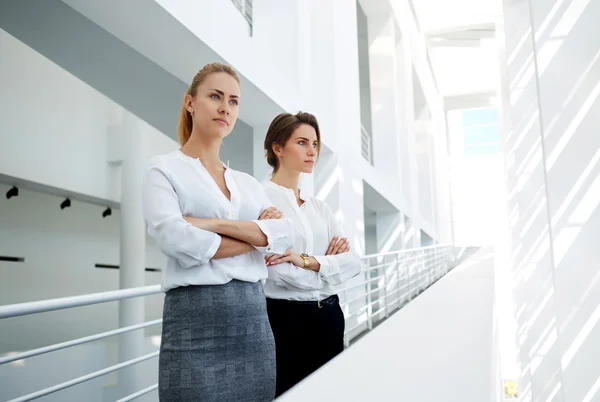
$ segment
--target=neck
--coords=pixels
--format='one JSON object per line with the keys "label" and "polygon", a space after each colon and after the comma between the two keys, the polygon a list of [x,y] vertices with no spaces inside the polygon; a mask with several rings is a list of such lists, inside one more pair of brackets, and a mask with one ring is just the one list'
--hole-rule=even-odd
{"label": "neck", "polygon": [[280,169],[272,176],[271,181],[281,186],[294,190],[295,193],[298,187],[300,172],[294,171],[286,170],[280,167]]}
{"label": "neck", "polygon": [[206,169],[221,169],[223,165],[219,157],[219,153],[222,141],[221,138],[212,138],[204,134],[193,131],[188,141],[181,147],[181,151],[185,154],[193,158],[198,158]]}

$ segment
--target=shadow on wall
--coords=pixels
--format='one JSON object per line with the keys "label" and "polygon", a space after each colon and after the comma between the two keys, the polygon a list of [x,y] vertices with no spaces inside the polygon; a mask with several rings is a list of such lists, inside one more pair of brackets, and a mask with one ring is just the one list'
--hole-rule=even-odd
{"label": "shadow on wall", "polygon": [[505,4],[506,53],[508,60],[512,127],[504,142],[507,159],[510,228],[513,241],[513,283],[521,375],[519,391],[524,401],[600,401],[600,359],[586,357],[597,356],[600,345],[600,288],[597,264],[600,259],[600,249],[597,245],[597,232],[600,227],[600,121],[600,49],[598,19],[600,15],[600,2],[588,0],[553,0],[549,1],[531,1],[531,16],[527,2]]}

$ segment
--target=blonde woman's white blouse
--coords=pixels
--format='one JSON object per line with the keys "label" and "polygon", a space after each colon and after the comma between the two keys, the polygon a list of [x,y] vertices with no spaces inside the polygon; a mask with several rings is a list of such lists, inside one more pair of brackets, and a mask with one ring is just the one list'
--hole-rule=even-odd
{"label": "blonde woman's white blouse", "polygon": [[[191,285],[213,285],[224,284],[234,279],[249,282],[265,281],[268,275],[263,254],[283,253],[294,245],[294,225],[289,219],[269,220],[258,220],[262,211],[272,205],[259,182],[248,174],[226,168],[225,175],[226,184],[231,194],[231,200],[227,199],[214,180],[198,159],[192,158],[178,150],[167,154],[153,157],[149,161],[144,184],[143,213],[147,226],[148,233],[167,257],[167,265],[162,278],[162,288],[165,292],[175,287]],[[254,221],[268,238],[267,247],[255,247],[256,250],[228,258],[213,259],[221,243],[221,236],[195,227],[184,220],[184,216],[199,218],[212,218]]]}
{"label": "blonde woman's white blouse", "polygon": [[305,197],[301,192],[300,196],[304,203],[299,207],[293,190],[277,185],[269,180],[262,183],[266,194],[274,206],[284,213],[285,217],[293,221],[296,229],[295,240],[292,250],[299,254],[305,253],[315,258],[320,263],[320,272],[316,272],[298,267],[290,263],[279,264],[268,267],[269,275],[264,287],[265,293],[269,298],[305,301],[313,301],[322,300],[336,293],[336,287],[360,273],[362,268],[361,259],[354,250],[337,255],[325,255],[329,245],[334,236],[344,237],[344,233],[336,220],[331,208],[324,202],[313,197]]}

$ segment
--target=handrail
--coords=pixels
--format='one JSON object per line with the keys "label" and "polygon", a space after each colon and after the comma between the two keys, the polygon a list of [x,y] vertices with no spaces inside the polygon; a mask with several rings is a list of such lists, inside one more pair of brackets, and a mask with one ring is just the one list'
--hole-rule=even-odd
{"label": "handrail", "polygon": [[[407,303],[452,269],[454,256],[452,245],[434,245],[424,247],[367,255],[361,258],[366,264],[358,283],[354,280],[349,281],[339,292],[341,305],[344,310],[348,324],[344,336],[344,345],[349,346],[351,340],[372,329],[376,323],[384,319]],[[46,312],[157,294],[162,292],[160,285],[148,286],[16,304],[4,306],[0,306],[0,319]],[[0,358],[0,365],[126,333],[162,323],[162,318],[39,348]],[[158,356],[159,350],[149,354],[114,365],[106,368],[18,398],[10,402],[27,401],[41,397]],[[157,389],[159,385],[155,384],[121,399],[117,402],[130,401]],[[396,257],[387,261],[371,261],[376,258],[390,257]]]}
{"label": "handrail", "polygon": [[365,255],[360,258],[365,259],[369,259],[383,256],[387,256],[397,254],[401,254],[411,252],[431,249],[436,248],[454,247],[450,244],[442,244],[440,245],[435,245],[419,247],[417,248],[405,249],[394,251]]}
{"label": "handrail", "polygon": [[161,289],[160,285],[152,285],[136,288],[132,288],[75,296],[15,304],[3,306],[0,306],[0,319],[52,311],[101,303],[126,299],[160,293]]}
{"label": "handrail", "polygon": [[132,394],[124,398],[118,400],[115,402],[127,402],[137,398],[150,392],[157,389],[159,384],[155,384],[151,386]]}
{"label": "handrail", "polygon": [[50,387],[41,390],[10,401],[8,402],[20,402],[29,401],[73,386],[95,378],[118,370],[155,357],[159,356],[159,350],[146,355],[123,362],[94,372],[60,384]]}
{"label": "handrail", "polygon": [[114,330],[108,331],[98,334],[80,338],[31,350],[13,355],[0,358],[0,365],[51,352],[83,344],[133,331],[162,323],[162,319],[158,319],[156,320],[150,321],[143,323],[129,326]]}

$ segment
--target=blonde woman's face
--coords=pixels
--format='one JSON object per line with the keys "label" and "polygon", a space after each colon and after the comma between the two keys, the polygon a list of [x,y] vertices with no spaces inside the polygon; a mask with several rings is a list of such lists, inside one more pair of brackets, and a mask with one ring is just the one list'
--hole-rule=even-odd
{"label": "blonde woman's face", "polygon": [[189,97],[187,108],[193,115],[194,126],[199,128],[199,132],[205,135],[213,136],[223,138],[230,134],[237,120],[241,93],[239,84],[232,76],[226,73],[212,73],[198,86],[195,98]]}

